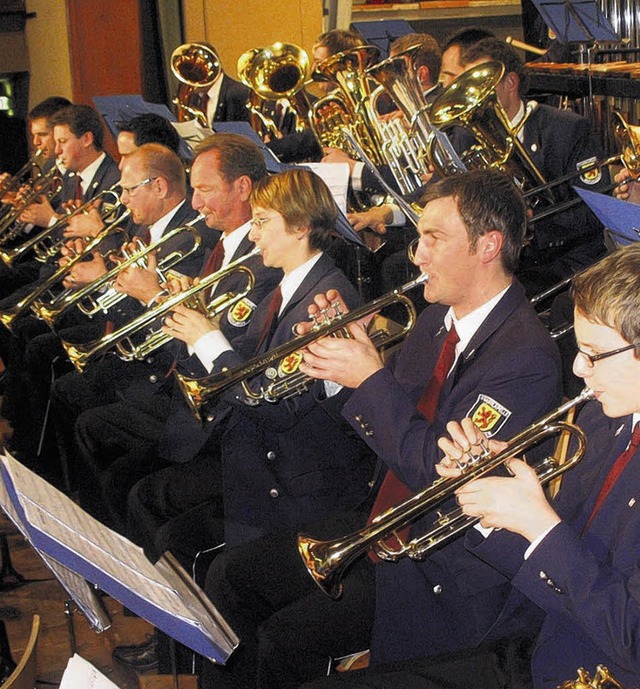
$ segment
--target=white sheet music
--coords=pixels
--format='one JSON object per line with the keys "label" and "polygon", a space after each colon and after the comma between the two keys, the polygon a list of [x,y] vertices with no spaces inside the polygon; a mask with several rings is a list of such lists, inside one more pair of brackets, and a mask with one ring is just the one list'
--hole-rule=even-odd
{"label": "white sheet music", "polygon": [[69,660],[58,689],[118,689],[118,686],[110,680],[90,663],[76,653]]}
{"label": "white sheet music", "polygon": [[350,172],[348,163],[304,163],[303,167],[309,168],[322,178],[329,188],[337,205],[343,213],[347,214],[347,196]]}

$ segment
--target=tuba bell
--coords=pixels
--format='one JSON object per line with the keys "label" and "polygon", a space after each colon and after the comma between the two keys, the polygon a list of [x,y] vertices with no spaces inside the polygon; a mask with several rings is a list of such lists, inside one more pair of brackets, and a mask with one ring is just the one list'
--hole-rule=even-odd
{"label": "tuba bell", "polygon": [[221,72],[221,66],[218,56],[211,46],[200,43],[186,43],[177,47],[171,55],[170,64],[172,72],[180,83],[176,98],[172,101],[176,107],[176,115],[179,122],[195,119],[204,127],[209,127],[206,111],[202,108],[201,97],[213,84],[218,78]]}
{"label": "tuba bell", "polygon": [[252,90],[252,97],[248,107],[251,113],[251,127],[263,136],[269,134],[277,136],[282,133],[286,133],[265,110],[266,103],[283,100],[288,102],[295,114],[295,131],[300,132],[308,127],[310,101],[304,89],[309,77],[310,61],[306,51],[294,44],[278,42],[266,47],[250,49],[240,56],[237,66],[238,75],[241,81]]}

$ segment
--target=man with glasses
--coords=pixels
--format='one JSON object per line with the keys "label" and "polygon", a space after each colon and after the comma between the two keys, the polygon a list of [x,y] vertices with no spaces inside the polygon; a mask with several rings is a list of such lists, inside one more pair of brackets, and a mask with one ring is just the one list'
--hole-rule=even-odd
{"label": "man with glasses", "polygon": [[[424,654],[391,667],[378,666],[375,670],[352,674],[346,681],[328,680],[305,686],[326,689],[335,686],[362,688],[463,689],[474,685],[489,689],[533,686],[537,689],[552,689],[575,677],[580,666],[594,676],[597,665],[604,665],[621,686],[632,687],[640,684],[640,570],[639,566],[640,516],[637,506],[640,489],[640,425],[640,323],[638,319],[640,248],[636,243],[618,250],[572,280],[577,351],[573,369],[595,396],[578,415],[576,422],[586,434],[587,451],[580,463],[563,477],[559,494],[549,501],[531,467],[518,458],[508,461],[509,474],[477,479],[456,491],[457,501],[466,515],[480,519],[480,529],[470,529],[465,539],[466,550],[511,583],[503,609],[482,639],[482,646],[465,644],[473,619],[469,616],[456,631],[463,642],[449,650],[463,651],[441,659]],[[378,600],[374,638],[376,644],[396,647],[404,637],[428,635],[429,623],[415,625],[416,601],[429,595],[423,573],[424,565],[403,561],[399,565],[378,567]],[[438,470],[442,476],[458,475],[454,464],[487,439],[467,420],[447,425],[449,436],[438,441],[446,456]],[[529,656],[514,657],[513,637],[539,630]],[[482,580],[467,582],[479,600],[488,597]],[[489,441],[490,449],[498,451],[503,445]]]}

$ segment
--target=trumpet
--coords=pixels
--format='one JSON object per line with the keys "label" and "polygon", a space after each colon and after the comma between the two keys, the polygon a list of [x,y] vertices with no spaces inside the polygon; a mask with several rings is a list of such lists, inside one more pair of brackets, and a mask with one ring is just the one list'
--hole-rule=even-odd
{"label": "trumpet", "polygon": [[[347,313],[338,312],[334,318],[326,322],[316,324],[310,332],[295,337],[291,340],[263,354],[257,356],[232,370],[225,369],[202,378],[191,378],[175,373],[179,387],[195,417],[200,421],[200,410],[203,405],[226,390],[240,384],[249,404],[255,404],[262,400],[273,402],[303,393],[314,380],[300,373],[295,365],[294,373],[278,376],[278,369],[286,371],[291,361],[298,362],[302,359],[301,350],[318,339],[329,336],[348,336],[347,325],[371,315],[392,304],[402,304],[407,312],[407,323],[400,332],[383,331],[373,340],[378,349],[408,334],[415,324],[416,313],[413,304],[404,293],[428,281],[428,275],[422,274],[415,279],[364,306]],[[273,382],[257,391],[252,390],[247,381],[263,372]]]}
{"label": "trumpet", "polygon": [[156,268],[162,282],[167,281],[164,272],[195,252],[201,244],[201,236],[193,226],[205,217],[201,214],[187,224],[173,229],[148,246],[142,244],[139,250],[130,255],[123,252],[125,259],[103,275],[86,286],[71,291],[67,291],[50,301],[38,299],[31,306],[37,317],[52,325],[70,306],[77,305],[82,313],[90,318],[101,312],[106,313],[114,306],[127,297],[126,293],[117,291],[114,286],[118,276],[121,272],[133,265],[146,266],[146,257],[180,233],[191,232],[193,243],[188,252],[174,251],[163,259]]}
{"label": "trumpet", "polygon": [[[64,237],[54,240],[56,233],[67,224],[71,218],[82,213],[86,213],[96,201],[102,200],[100,212],[102,220],[106,222],[110,218],[115,220],[115,216],[122,206],[119,195],[116,190],[119,186],[119,182],[112,187],[101,191],[93,198],[67,214],[52,225],[43,229],[19,245],[11,249],[0,247],[0,258],[8,267],[12,266],[14,262],[33,250],[37,260],[44,263],[57,256],[60,250],[69,239]],[[113,203],[106,203],[104,199],[113,198]]]}
{"label": "trumpet", "polygon": [[[171,296],[138,316],[117,330],[89,343],[75,344],[63,340],[62,344],[71,362],[78,372],[83,372],[87,364],[96,357],[115,347],[119,357],[126,361],[141,360],[174,338],[159,328],[150,327],[156,322],[160,321],[179,304],[198,310],[209,318],[213,318],[227,308],[247,295],[253,288],[255,279],[250,269],[241,264],[251,257],[259,254],[259,250],[256,246],[252,251],[230,263],[220,270],[201,279],[198,284]],[[206,304],[202,298],[205,292],[223,278],[238,272],[245,273],[247,281],[245,288],[237,293],[228,292],[220,295]],[[145,338],[136,344],[132,337],[147,330]]]}
{"label": "trumpet", "polygon": [[[48,278],[38,283],[31,293],[27,295],[12,307],[0,312],[0,321],[12,332],[13,323],[17,317],[23,314],[29,309],[33,309],[33,305],[47,292],[51,294],[51,300],[62,299],[64,292],[54,295],[52,291],[53,287],[63,280],[73,267],[77,263],[90,254],[103,240],[117,232],[125,232],[117,226],[129,217],[132,212],[128,209],[109,225],[105,226],[98,235],[90,240],[86,245],[83,251],[73,255],[65,265],[61,266]],[[34,315],[38,316],[38,313],[34,311]]]}
{"label": "trumpet", "polygon": [[[331,541],[319,541],[302,534],[298,536],[298,550],[310,575],[318,586],[331,598],[338,598],[342,591],[341,579],[344,571],[355,559],[371,548],[382,561],[395,562],[406,556],[414,560],[422,560],[435,548],[439,547],[465,529],[480,521],[480,517],[471,517],[464,514],[459,506],[448,513],[439,514],[431,531],[406,543],[402,543],[397,536],[398,532],[424,516],[454,496],[457,489],[503,465],[508,460],[553,435],[568,432],[578,441],[575,452],[562,463],[549,456],[534,466],[539,482],[544,484],[576,465],[582,458],[586,450],[586,436],[578,426],[558,420],[574,407],[594,397],[594,392],[586,387],[580,395],[566,402],[513,437],[505,449],[495,454],[485,450],[463,467],[461,476],[438,479],[427,488],[377,516],[364,528],[344,537]],[[401,546],[394,550],[383,541],[394,534]]]}
{"label": "trumpet", "polygon": [[41,176],[42,170],[38,160],[42,157],[43,149],[37,149],[28,161],[13,175],[6,178],[0,185],[0,200],[7,193],[11,191],[17,191],[22,185],[30,182],[30,176],[35,169],[36,177]]}
{"label": "trumpet", "polygon": [[577,679],[565,681],[556,689],[624,689],[623,685],[618,682],[604,665],[597,665],[596,672],[592,678],[589,673],[583,668],[577,669]]}

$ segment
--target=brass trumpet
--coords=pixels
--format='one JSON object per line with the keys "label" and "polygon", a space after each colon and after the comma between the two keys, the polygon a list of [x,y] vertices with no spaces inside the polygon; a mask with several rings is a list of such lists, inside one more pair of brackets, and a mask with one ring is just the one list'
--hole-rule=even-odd
{"label": "brass trumpet", "polygon": [[107,313],[110,309],[128,296],[127,294],[116,290],[114,285],[119,274],[132,265],[146,266],[146,257],[175,236],[184,232],[190,232],[194,241],[188,252],[174,252],[164,258],[157,266],[162,282],[167,281],[162,271],[165,271],[195,252],[201,244],[200,234],[192,227],[205,217],[201,214],[183,226],[173,229],[148,246],[144,245],[131,255],[100,277],[82,288],[67,291],[58,297],[47,301],[38,298],[31,307],[38,317],[51,325],[71,306],[76,305],[83,314],[91,318],[99,313]]}
{"label": "brass trumpet", "polygon": [[[248,294],[254,286],[254,276],[250,269],[241,264],[251,257],[259,254],[259,250],[256,246],[252,251],[230,263],[224,268],[201,279],[198,284],[171,296],[141,314],[117,330],[89,343],[75,344],[63,340],[62,344],[70,360],[78,372],[82,372],[91,360],[115,347],[119,357],[126,361],[141,360],[174,338],[161,330],[161,326],[153,328],[153,324],[160,321],[178,305],[183,304],[204,313],[208,318],[212,318]],[[247,283],[245,289],[236,293],[228,292],[218,296],[207,304],[201,298],[205,290],[209,289],[222,279],[236,272],[246,273]],[[141,342],[136,343],[132,337],[146,331],[146,335]]]}
{"label": "brass trumpet", "polygon": [[[240,385],[249,403],[256,403],[261,400],[273,402],[304,392],[314,380],[297,371],[295,373],[279,377],[277,372],[282,362],[290,357],[299,358],[302,350],[314,341],[327,336],[348,336],[347,325],[363,318],[374,314],[389,305],[399,303],[406,308],[408,316],[407,323],[400,332],[381,333],[374,341],[378,348],[385,346],[407,334],[414,326],[416,314],[413,304],[404,294],[417,286],[426,283],[429,276],[422,273],[419,277],[366,305],[345,314],[340,312],[329,322],[318,324],[308,333],[296,336],[291,340],[263,354],[257,356],[232,370],[225,369],[202,378],[191,378],[175,373],[178,384],[196,419],[200,420],[200,409],[205,403],[236,385]],[[273,382],[257,391],[251,390],[248,380],[264,372]]]}
{"label": "brass trumpet", "polygon": [[[87,243],[83,251],[72,256],[66,264],[60,267],[48,278],[38,283],[31,293],[27,295],[12,307],[0,312],[0,321],[12,332],[14,319],[28,311],[45,293],[50,293],[52,300],[61,298],[61,294],[54,295],[52,289],[59,283],[63,281],[74,265],[90,254],[104,240],[116,232],[124,232],[118,227],[132,212],[128,209],[112,223],[104,227],[99,234]],[[33,314],[38,316],[37,311]]]}
{"label": "brass trumpet", "polygon": [[495,454],[486,451],[472,458],[458,477],[438,479],[429,487],[377,516],[364,528],[344,537],[330,541],[317,541],[304,534],[298,535],[298,550],[310,575],[323,592],[333,598],[338,598],[342,591],[341,579],[344,571],[354,560],[371,548],[380,559],[393,563],[406,556],[414,560],[423,560],[432,549],[440,546],[465,529],[480,521],[480,518],[464,515],[461,508],[456,508],[449,513],[439,514],[431,531],[406,543],[402,543],[395,551],[385,544],[385,540],[424,516],[452,497],[457,489],[503,465],[507,460],[522,453],[546,438],[566,431],[576,438],[577,447],[574,453],[561,464],[552,457],[547,457],[534,467],[540,483],[544,484],[580,462],[586,450],[586,436],[578,426],[558,420],[574,407],[593,397],[593,392],[587,388],[580,395],[566,402],[513,437],[505,449]]}
{"label": "brass trumpet", "polygon": [[30,176],[35,171],[36,178],[42,175],[42,170],[38,161],[42,158],[43,149],[37,149],[26,163],[14,174],[5,179],[0,185],[0,200],[7,193],[11,191],[16,191],[24,184],[30,184],[31,180]]}
{"label": "brass trumpet", "polygon": [[593,677],[583,668],[578,669],[576,679],[563,682],[557,689],[624,689],[623,685],[618,682],[604,665],[598,665],[595,673]]}

